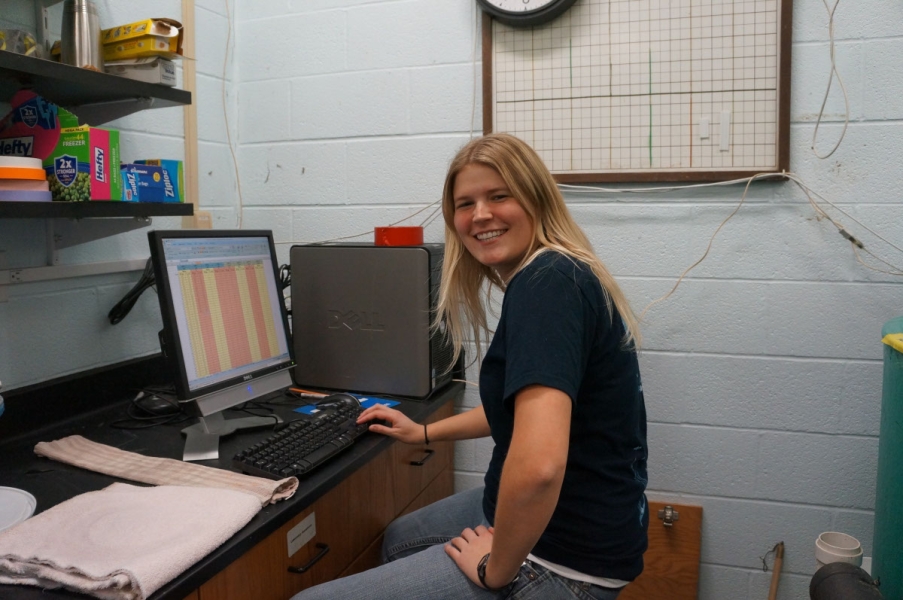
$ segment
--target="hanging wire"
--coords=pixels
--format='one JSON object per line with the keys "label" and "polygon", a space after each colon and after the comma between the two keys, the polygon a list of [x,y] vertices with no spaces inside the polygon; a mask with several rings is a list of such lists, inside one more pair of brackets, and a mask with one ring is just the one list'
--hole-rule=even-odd
{"label": "hanging wire", "polygon": [[[829,27],[830,53],[831,67],[828,84],[816,122],[811,143],[811,149],[815,156],[821,159],[827,159],[838,149],[845,136],[850,119],[850,106],[847,91],[836,65],[834,29],[834,14],[841,0],[836,0],[833,7],[829,7],[827,0],[822,0],[829,16]],[[818,152],[816,145],[819,127],[823,118],[832,83],[835,76],[837,80],[843,95],[845,107],[845,116],[844,125],[840,137],[834,146],[828,153],[823,155]]]}

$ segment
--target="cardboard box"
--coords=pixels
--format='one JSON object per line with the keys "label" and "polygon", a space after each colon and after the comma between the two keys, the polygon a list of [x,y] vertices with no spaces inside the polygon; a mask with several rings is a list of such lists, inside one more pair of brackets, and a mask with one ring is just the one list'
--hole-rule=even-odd
{"label": "cardboard box", "polygon": [[164,202],[169,203],[184,202],[184,184],[183,165],[182,161],[159,159],[146,159],[130,164],[121,164],[121,176],[123,184],[121,197],[123,201],[138,202]]}
{"label": "cardboard box", "polygon": [[0,122],[0,155],[4,155],[39,158],[43,160],[56,148],[62,127],[60,121],[60,114],[64,111],[35,93],[28,90],[19,90],[10,100],[11,110]]}
{"label": "cardboard box", "polygon": [[105,72],[143,82],[172,86],[176,85],[176,71],[175,64],[170,60],[158,56],[124,60],[105,63]]}
{"label": "cardboard box", "polygon": [[160,159],[142,159],[134,161],[136,164],[140,164],[163,167],[164,185],[172,187],[171,194],[169,192],[166,197],[166,202],[175,202],[184,203],[184,193],[185,189],[184,176],[184,164],[182,160]]}
{"label": "cardboard box", "polygon": [[20,90],[10,100],[11,110],[0,123],[0,154],[40,158],[55,201],[120,200],[121,188],[119,165],[119,134],[117,130],[80,126],[75,115],[27,90]]}
{"label": "cardboard box", "polygon": [[117,130],[96,128],[85,125],[62,129],[57,147],[43,162],[54,201],[121,200],[121,183],[119,165],[119,134]]}
{"label": "cardboard box", "polygon": [[183,35],[182,25],[178,21],[164,18],[154,18],[103,30],[101,35],[103,47],[104,62],[151,56],[161,56],[172,59],[181,56]]}

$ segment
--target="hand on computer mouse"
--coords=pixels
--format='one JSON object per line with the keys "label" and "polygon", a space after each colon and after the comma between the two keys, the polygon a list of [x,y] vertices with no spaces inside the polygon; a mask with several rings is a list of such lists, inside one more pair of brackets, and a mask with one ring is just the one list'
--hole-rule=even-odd
{"label": "hand on computer mouse", "polygon": [[406,443],[415,444],[424,442],[423,426],[415,422],[399,411],[377,403],[363,411],[357,419],[358,423],[370,423],[369,430],[373,432],[383,434]]}

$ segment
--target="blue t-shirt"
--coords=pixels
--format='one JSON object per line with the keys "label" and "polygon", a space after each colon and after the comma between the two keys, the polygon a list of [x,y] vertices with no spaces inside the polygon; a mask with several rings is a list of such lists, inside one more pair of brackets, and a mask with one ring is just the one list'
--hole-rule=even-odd
{"label": "blue t-shirt", "polygon": [[611,319],[599,281],[586,265],[554,251],[543,252],[513,277],[507,286],[498,327],[482,364],[480,376],[481,398],[495,445],[485,478],[484,511],[488,522],[493,525],[502,467],[511,442],[514,420],[514,397],[523,387],[536,384],[564,391],[573,401],[567,464],[559,500],[548,526],[532,551],[535,556],[589,575],[633,581],[643,570],[642,555],[647,546],[648,511],[644,493],[647,481],[646,413],[636,351],[623,346],[625,327],[616,309]]}

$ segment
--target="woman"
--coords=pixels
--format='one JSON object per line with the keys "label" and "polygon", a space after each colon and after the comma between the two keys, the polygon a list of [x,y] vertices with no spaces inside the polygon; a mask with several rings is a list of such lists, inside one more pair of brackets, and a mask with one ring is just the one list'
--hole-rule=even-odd
{"label": "woman", "polygon": [[387,425],[371,424],[370,429],[408,443],[469,439],[491,435],[495,444],[483,488],[460,493],[397,520],[387,529],[383,549],[384,566],[302,592],[295,598],[402,598],[414,600],[437,598],[591,598],[611,600],[642,571],[648,521],[645,495],[647,451],[645,409],[635,347],[639,339],[638,325],[620,288],[593,252],[587,238],[573,220],[548,169],[530,146],[508,134],[493,134],[471,141],[453,159],[446,179],[442,201],[446,227],[446,245],[438,317],[446,323],[458,356],[469,333],[478,347],[488,329],[483,298],[486,281],[505,291],[500,319],[480,369],[481,406],[430,425],[418,425],[397,411],[377,405],[361,413],[360,422],[381,418]]}

